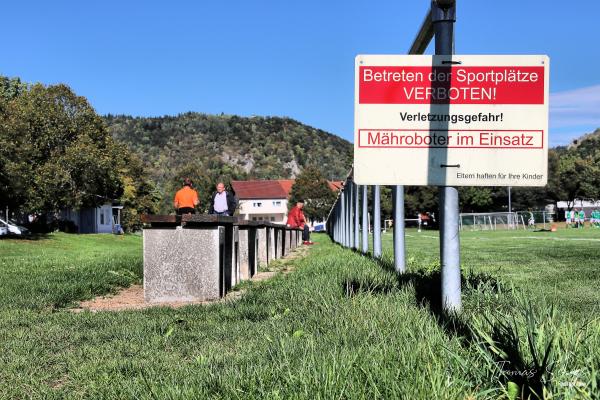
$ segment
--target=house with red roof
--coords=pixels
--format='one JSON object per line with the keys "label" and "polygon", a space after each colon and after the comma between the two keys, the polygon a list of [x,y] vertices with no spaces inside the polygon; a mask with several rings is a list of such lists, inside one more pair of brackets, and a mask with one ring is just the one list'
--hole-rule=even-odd
{"label": "house with red roof", "polygon": [[[286,180],[260,180],[238,181],[231,181],[231,185],[238,200],[238,207],[236,214],[243,218],[244,220],[265,221],[284,224],[287,222],[288,202],[291,190],[295,180],[290,179]],[[328,182],[331,190],[337,192],[342,187],[342,182],[333,181],[335,182]]]}

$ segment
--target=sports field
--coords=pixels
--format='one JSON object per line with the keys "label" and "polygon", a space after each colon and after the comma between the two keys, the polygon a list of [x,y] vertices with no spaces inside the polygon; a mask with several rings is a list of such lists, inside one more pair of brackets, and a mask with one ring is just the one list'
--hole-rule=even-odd
{"label": "sports field", "polygon": [[131,236],[53,234],[35,241],[0,239],[0,398],[274,398],[409,398],[414,399],[511,398],[536,392],[559,398],[596,398],[600,392],[600,313],[597,306],[600,302],[600,230],[586,229],[554,232],[465,232],[461,237],[464,283],[464,314],[453,318],[439,313],[438,241],[436,232],[407,231],[409,273],[399,279],[390,269],[391,234],[384,235],[385,257],[379,262],[333,244],[324,235],[314,235],[317,242],[306,258],[294,262],[296,270],[268,281],[243,285],[246,292],[238,301],[207,306],[191,306],[176,310],[164,308],[122,312],[72,313],[67,309],[79,301],[141,280],[141,237]]}

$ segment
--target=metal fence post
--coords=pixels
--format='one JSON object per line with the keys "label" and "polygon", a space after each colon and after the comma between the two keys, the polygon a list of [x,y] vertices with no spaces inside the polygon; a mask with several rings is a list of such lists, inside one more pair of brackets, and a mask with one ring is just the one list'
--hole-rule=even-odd
{"label": "metal fence post", "polygon": [[368,251],[368,237],[369,233],[368,214],[368,185],[363,185],[362,208],[362,251],[365,255]]}
{"label": "metal fence post", "polygon": [[353,249],[359,249],[360,235],[360,229],[359,206],[359,189],[358,185],[354,184],[353,183],[354,203],[354,244]]}
{"label": "metal fence post", "polygon": [[381,257],[381,227],[380,198],[380,185],[374,185],[373,190],[373,252],[373,256],[377,258]]}
{"label": "metal fence post", "polygon": [[394,200],[394,221],[393,219],[394,227],[393,231],[394,247],[394,260],[395,270],[399,273],[404,273],[406,269],[405,260],[405,227],[404,204],[404,186],[394,186],[394,190],[393,194]]}
{"label": "metal fence post", "polygon": [[342,195],[340,203],[341,207],[340,218],[341,218],[340,223],[340,244],[343,246],[347,245],[346,244],[346,233],[344,227],[346,223],[346,193],[342,190]]}
{"label": "metal fence post", "polygon": [[348,247],[353,248],[354,246],[354,182],[349,180],[348,183]]}
{"label": "metal fence post", "polygon": [[[444,186],[440,188],[440,209],[441,213],[440,238],[440,246],[442,293],[442,308],[447,311],[461,311],[460,242],[458,224],[459,207],[458,190],[453,187]],[[435,0],[431,4],[432,23],[434,27],[435,55],[450,55],[454,53],[454,38],[453,31],[456,13],[456,5],[454,1],[445,2],[443,8]]]}
{"label": "metal fence post", "polygon": [[348,180],[346,180],[345,192],[346,196],[345,200],[345,247],[349,247],[350,237],[349,225],[350,205],[350,195],[348,184]]}

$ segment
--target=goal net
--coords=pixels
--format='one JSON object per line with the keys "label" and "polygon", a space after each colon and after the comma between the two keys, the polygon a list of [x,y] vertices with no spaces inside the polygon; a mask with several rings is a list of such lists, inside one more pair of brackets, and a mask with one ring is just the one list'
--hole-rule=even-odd
{"label": "goal net", "polygon": [[525,230],[530,229],[546,229],[550,223],[554,221],[553,213],[545,211],[519,211],[515,212],[462,213],[460,215],[460,230],[498,230],[521,229]]}

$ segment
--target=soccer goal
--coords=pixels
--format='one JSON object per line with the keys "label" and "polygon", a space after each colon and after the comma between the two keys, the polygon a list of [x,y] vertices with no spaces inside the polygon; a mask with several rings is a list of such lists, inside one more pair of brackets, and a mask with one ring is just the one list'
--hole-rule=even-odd
{"label": "soccer goal", "polygon": [[545,211],[518,211],[514,212],[463,213],[460,214],[460,230],[466,230],[481,231],[485,230],[536,229],[546,229],[547,225],[553,221],[553,217],[552,213]]}

